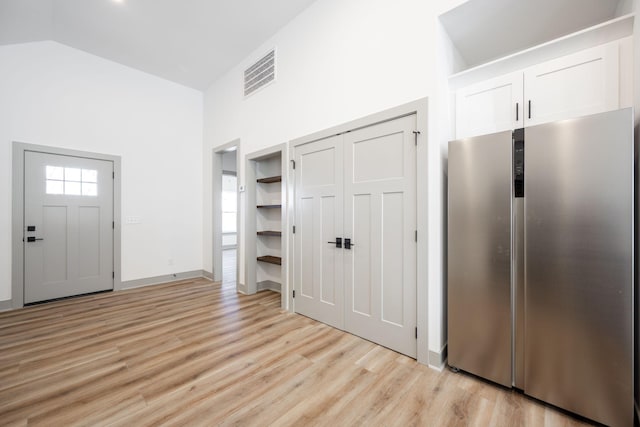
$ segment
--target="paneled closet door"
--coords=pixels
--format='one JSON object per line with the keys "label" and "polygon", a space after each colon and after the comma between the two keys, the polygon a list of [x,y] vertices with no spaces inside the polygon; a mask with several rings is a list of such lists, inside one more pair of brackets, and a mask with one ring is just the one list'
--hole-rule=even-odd
{"label": "paneled closet door", "polygon": [[343,153],[342,136],[335,136],[323,140],[303,145],[295,149],[295,217],[296,231],[294,235],[294,288],[296,292],[294,306],[296,312],[341,329],[344,327],[343,249],[335,245],[336,237],[343,238]]}
{"label": "paneled closet door", "polygon": [[416,153],[415,139],[416,116],[412,115],[357,130],[300,146],[295,149],[295,206],[294,267],[295,311],[299,313],[362,337],[412,357],[416,357],[417,351],[415,334],[416,320]]}
{"label": "paneled closet door", "polygon": [[351,239],[351,249],[345,247],[345,325],[347,331],[412,357],[416,357],[416,240],[416,149],[415,142],[416,116],[412,115],[347,133],[344,137],[345,163],[345,215],[344,236]]}

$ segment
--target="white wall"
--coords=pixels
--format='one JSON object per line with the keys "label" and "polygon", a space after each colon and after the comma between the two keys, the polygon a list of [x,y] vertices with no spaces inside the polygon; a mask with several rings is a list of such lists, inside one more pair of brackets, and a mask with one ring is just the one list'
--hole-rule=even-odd
{"label": "white wall", "polygon": [[[324,0],[316,2],[207,90],[205,96],[204,141],[204,270],[211,269],[211,166],[210,161],[212,148],[240,138],[242,159],[249,153],[418,99],[435,94],[436,22],[438,2],[419,0]],[[430,243],[429,262],[429,294],[434,293],[434,301],[442,301],[442,160],[436,130],[438,124],[434,117],[430,122],[429,138],[433,137],[429,169],[432,176],[429,193]],[[242,71],[271,47],[277,47],[277,82],[244,100],[242,93]],[[438,353],[443,345],[441,305],[435,305],[429,315],[429,349]],[[244,284],[244,260],[241,253],[240,282]],[[239,168],[240,184],[244,184],[244,163]]]}
{"label": "white wall", "polygon": [[202,93],[65,46],[52,41],[0,46],[0,201],[0,301],[10,299],[11,161],[12,141],[54,146],[122,156],[122,217],[137,216],[142,217],[142,224],[122,226],[122,281],[202,269]]}

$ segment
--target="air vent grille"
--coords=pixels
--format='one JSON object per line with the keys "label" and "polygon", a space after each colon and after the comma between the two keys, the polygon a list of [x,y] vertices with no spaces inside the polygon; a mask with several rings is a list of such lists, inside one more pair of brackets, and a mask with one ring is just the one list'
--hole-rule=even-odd
{"label": "air vent grille", "polygon": [[263,57],[244,71],[244,95],[248,96],[269,83],[275,81],[275,49],[273,49]]}

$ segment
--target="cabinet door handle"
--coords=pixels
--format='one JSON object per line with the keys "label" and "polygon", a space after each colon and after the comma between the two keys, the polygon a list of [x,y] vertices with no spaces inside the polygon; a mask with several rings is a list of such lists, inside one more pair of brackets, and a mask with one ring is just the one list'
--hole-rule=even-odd
{"label": "cabinet door handle", "polygon": [[531,119],[531,100],[529,100],[528,103],[528,118]]}
{"label": "cabinet door handle", "polygon": [[519,103],[516,103],[516,123],[519,119]]}

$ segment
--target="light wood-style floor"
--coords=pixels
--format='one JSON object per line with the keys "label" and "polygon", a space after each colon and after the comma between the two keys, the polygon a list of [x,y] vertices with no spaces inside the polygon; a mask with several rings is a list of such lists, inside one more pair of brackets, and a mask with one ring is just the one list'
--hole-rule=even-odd
{"label": "light wood-style floor", "polygon": [[0,314],[0,425],[89,426],[104,425],[127,426],[165,425],[348,426],[434,426],[457,425],[494,426],[570,426],[582,424],[576,419],[520,395],[463,374],[437,372],[389,350],[304,317],[279,310],[280,295],[268,292],[250,296],[237,295],[234,288],[199,279],[126,291],[82,297]]}
{"label": "light wood-style floor", "polygon": [[236,282],[237,256],[237,249],[226,249],[222,251],[222,282],[223,286],[235,286]]}

